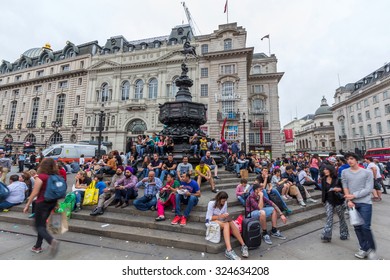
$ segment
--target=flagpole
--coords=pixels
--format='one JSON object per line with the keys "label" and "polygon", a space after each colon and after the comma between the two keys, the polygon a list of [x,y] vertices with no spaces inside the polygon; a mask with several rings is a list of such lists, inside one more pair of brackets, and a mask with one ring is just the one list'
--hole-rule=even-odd
{"label": "flagpole", "polygon": [[226,7],[227,21],[227,25],[229,22],[229,9],[228,0],[226,0]]}
{"label": "flagpole", "polygon": [[268,37],[269,45],[269,56],[271,56],[271,52],[270,41],[270,37]]}

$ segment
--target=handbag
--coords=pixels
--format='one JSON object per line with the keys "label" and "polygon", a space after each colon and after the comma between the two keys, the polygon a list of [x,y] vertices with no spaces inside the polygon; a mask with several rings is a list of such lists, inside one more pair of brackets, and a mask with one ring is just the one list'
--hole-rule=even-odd
{"label": "handbag", "polygon": [[83,206],[94,205],[98,203],[99,190],[96,188],[95,187],[96,182],[94,181],[92,181],[92,182],[85,191],[83,203]]}
{"label": "handbag", "polygon": [[67,218],[66,213],[61,211],[60,209],[61,212],[57,212],[53,211],[49,217],[47,227],[50,232],[54,234],[62,234],[68,231],[68,222]]}
{"label": "handbag", "polygon": [[207,229],[206,231],[206,235],[205,239],[213,243],[219,243],[221,239],[221,232],[219,224],[215,222],[210,222],[206,224]]}
{"label": "handbag", "polygon": [[364,221],[360,214],[356,209],[355,207],[351,207],[353,208],[349,208],[349,212],[350,224],[353,226],[359,226],[364,224]]}

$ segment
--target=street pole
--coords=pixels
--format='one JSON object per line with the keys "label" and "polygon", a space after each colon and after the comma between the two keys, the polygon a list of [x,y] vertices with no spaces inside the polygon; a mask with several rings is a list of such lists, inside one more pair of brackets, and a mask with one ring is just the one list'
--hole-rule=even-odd
{"label": "street pole", "polygon": [[102,137],[103,123],[103,119],[104,113],[103,109],[102,109],[99,114],[99,128],[98,145],[98,157],[100,160],[101,154]]}
{"label": "street pole", "polygon": [[246,155],[246,149],[247,151],[246,146],[246,116],[244,111],[243,116],[243,128],[244,144],[244,152]]}

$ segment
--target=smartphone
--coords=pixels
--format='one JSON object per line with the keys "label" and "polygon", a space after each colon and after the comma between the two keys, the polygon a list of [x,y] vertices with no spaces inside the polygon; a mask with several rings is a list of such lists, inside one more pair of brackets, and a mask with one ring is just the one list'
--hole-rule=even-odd
{"label": "smartphone", "polygon": [[220,219],[220,221],[227,222],[231,222],[233,220],[231,216],[228,216],[228,217]]}

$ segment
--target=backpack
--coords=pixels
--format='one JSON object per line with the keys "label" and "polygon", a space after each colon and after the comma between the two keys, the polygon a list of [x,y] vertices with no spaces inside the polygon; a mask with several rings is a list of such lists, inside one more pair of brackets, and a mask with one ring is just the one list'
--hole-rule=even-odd
{"label": "backpack", "polygon": [[44,196],[45,201],[54,201],[61,198],[64,198],[66,194],[67,186],[65,181],[62,176],[56,175],[50,175],[48,179]]}
{"label": "backpack", "polygon": [[10,192],[6,185],[1,182],[0,183],[0,202],[2,202],[6,200],[10,193]]}

